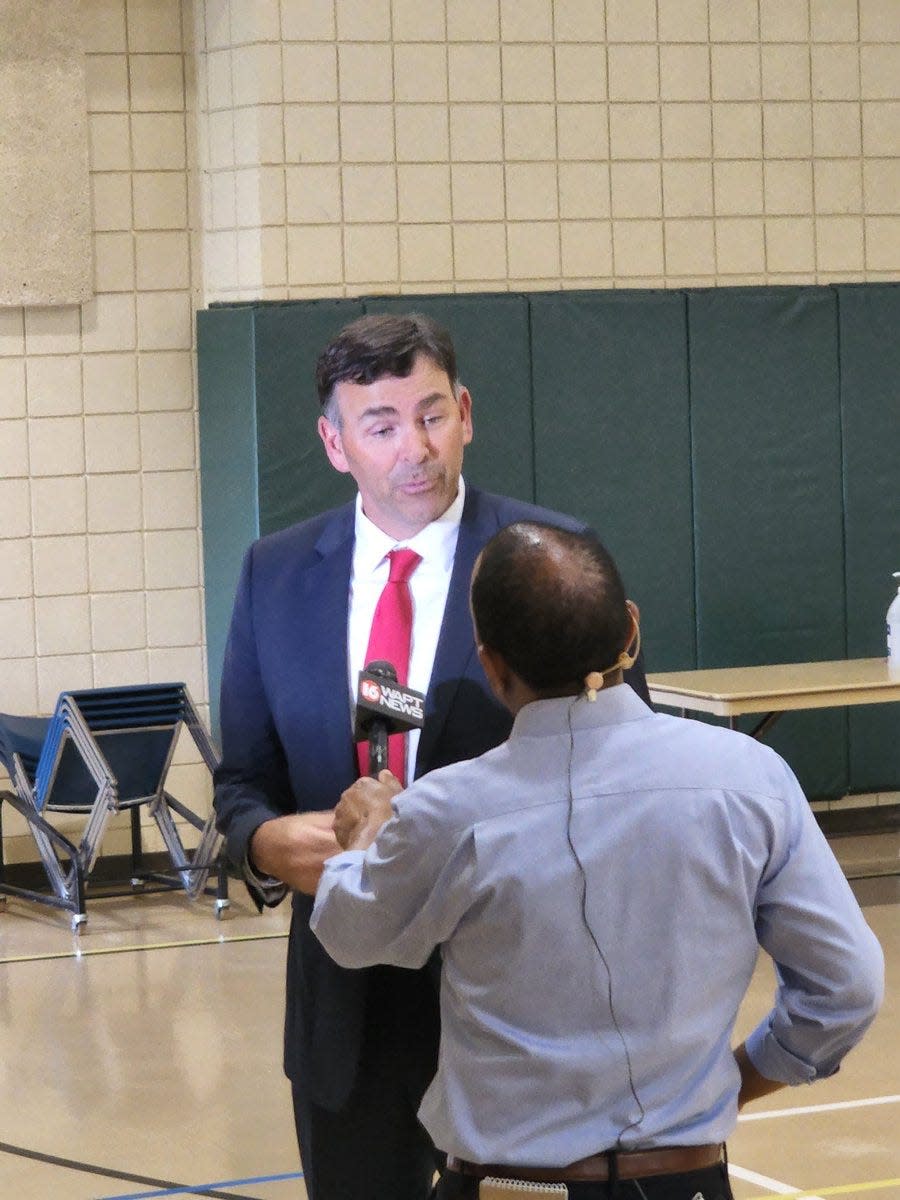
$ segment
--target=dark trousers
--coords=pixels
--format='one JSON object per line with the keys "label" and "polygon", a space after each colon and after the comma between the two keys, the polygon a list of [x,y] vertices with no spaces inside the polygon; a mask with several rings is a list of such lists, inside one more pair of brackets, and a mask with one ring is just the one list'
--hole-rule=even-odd
{"label": "dark trousers", "polygon": [[[568,1183],[569,1200],[695,1200],[698,1194],[704,1200],[733,1200],[725,1163],[687,1173],[651,1176],[636,1180],[621,1180],[614,1184],[610,1182],[594,1183]],[[477,1200],[479,1182],[476,1178],[447,1170],[439,1181],[434,1200]]]}
{"label": "dark trousers", "polygon": [[295,1120],[307,1194],[311,1200],[428,1200],[432,1193],[434,1173],[445,1161],[416,1117],[417,1109],[435,1067],[434,1052],[437,1042],[437,1011],[423,982],[414,978],[419,972],[404,972],[399,984],[391,968],[375,968],[370,982],[362,1055],[354,1086],[346,1103],[336,1112],[311,1103],[300,1080],[292,1083]]}

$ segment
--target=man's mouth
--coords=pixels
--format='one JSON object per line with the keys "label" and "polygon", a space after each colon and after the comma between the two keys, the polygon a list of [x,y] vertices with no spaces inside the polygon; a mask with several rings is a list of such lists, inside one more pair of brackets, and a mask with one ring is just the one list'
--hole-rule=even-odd
{"label": "man's mouth", "polygon": [[406,494],[414,495],[429,491],[434,487],[437,481],[436,477],[423,477],[405,481],[399,485],[400,490]]}

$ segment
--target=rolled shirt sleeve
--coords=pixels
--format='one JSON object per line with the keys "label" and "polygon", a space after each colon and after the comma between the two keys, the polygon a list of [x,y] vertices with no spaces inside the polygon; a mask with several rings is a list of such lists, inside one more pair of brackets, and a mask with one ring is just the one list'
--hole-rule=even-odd
{"label": "rolled shirt sleeve", "polygon": [[785,821],[776,836],[769,868],[761,882],[757,899],[756,930],[759,943],[775,961],[777,985],[774,1008],[746,1040],[747,1053],[755,1068],[767,1078],[790,1084],[809,1082],[835,1074],[844,1055],[858,1042],[874,1018],[883,996],[884,976],[883,954],[796,780],[785,764]]}
{"label": "rolled shirt sleeve", "polygon": [[316,895],[310,926],[331,957],[342,967],[359,968],[381,963],[408,968],[423,967],[435,947],[447,938],[471,900],[468,889],[473,867],[469,840],[434,817],[442,802],[433,783],[423,779],[394,800],[394,815],[383,827],[368,851],[346,851],[327,859]]}

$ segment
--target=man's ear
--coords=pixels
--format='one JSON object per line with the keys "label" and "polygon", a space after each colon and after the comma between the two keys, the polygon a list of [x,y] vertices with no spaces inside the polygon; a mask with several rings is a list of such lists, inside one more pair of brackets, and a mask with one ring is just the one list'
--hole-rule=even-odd
{"label": "man's ear", "polygon": [[458,399],[459,410],[463,427],[463,445],[471,444],[473,437],[472,410],[472,399],[470,394],[465,387],[460,387]]}
{"label": "man's ear", "polygon": [[505,661],[498,653],[489,647],[478,643],[477,648],[478,656],[492,691],[498,700],[506,705],[512,673]]}
{"label": "man's ear", "polygon": [[619,665],[624,669],[629,669],[636,662],[640,647],[640,614],[637,604],[627,598],[626,605],[630,619],[630,630],[626,642],[619,659]]}
{"label": "man's ear", "polygon": [[349,473],[350,469],[343,451],[341,435],[339,427],[333,424],[326,416],[322,415],[318,419],[317,429],[324,446],[326,454],[332,466],[341,473]]}
{"label": "man's ear", "polygon": [[629,645],[640,636],[640,611],[636,602],[628,599],[626,605],[630,614],[632,623],[632,630],[629,639]]}

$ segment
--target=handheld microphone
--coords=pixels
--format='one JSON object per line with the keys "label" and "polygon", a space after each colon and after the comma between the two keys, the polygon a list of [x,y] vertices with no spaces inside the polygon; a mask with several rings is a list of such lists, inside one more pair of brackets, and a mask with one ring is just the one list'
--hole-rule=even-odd
{"label": "handheld microphone", "polygon": [[396,668],[389,662],[378,660],[369,663],[359,676],[355,717],[354,738],[357,742],[369,739],[369,775],[376,779],[380,771],[388,767],[388,735],[422,727],[424,722],[424,695],[398,683]]}

